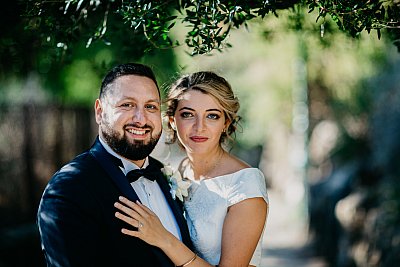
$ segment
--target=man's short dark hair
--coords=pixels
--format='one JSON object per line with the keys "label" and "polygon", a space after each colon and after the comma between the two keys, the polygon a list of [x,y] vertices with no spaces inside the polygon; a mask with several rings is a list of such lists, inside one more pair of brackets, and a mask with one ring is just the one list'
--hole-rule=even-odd
{"label": "man's short dark hair", "polygon": [[99,97],[102,98],[111,86],[108,86],[112,83],[119,77],[127,75],[134,75],[146,77],[151,79],[155,84],[158,90],[160,96],[160,93],[156,78],[151,68],[145,65],[138,63],[128,63],[124,64],[121,64],[116,66],[107,73],[102,82],[100,93]]}

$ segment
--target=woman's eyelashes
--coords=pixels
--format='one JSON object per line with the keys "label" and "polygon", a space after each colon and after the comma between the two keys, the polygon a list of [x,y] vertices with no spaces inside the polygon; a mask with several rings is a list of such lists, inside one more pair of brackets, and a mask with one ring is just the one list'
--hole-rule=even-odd
{"label": "woman's eyelashes", "polygon": [[[208,119],[215,120],[217,120],[221,118],[221,116],[219,114],[215,113],[209,113],[204,116]],[[181,112],[180,115],[182,118],[191,118],[195,116],[195,114],[191,112]]]}
{"label": "woman's eyelashes", "polygon": [[194,116],[191,112],[181,112],[180,115],[182,118],[190,118]]}
{"label": "woman's eyelashes", "polygon": [[211,113],[207,115],[207,118],[214,120],[218,120],[220,117],[220,115],[219,114]]}

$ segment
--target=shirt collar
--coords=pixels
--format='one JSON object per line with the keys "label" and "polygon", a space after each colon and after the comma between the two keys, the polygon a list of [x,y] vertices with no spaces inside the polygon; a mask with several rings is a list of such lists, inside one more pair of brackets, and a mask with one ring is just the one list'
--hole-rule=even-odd
{"label": "shirt collar", "polygon": [[[140,169],[138,166],[125,158],[116,153],[99,135],[99,140],[100,142],[108,153],[109,153],[113,156],[121,160],[123,165],[123,168],[121,168],[125,175],[130,171],[136,169]],[[146,168],[149,164],[149,160],[147,156],[146,158],[142,168]]]}

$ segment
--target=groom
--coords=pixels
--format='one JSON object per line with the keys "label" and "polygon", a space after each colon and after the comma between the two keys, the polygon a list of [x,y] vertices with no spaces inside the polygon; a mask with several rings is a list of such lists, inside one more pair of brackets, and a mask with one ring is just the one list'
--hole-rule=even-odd
{"label": "groom", "polygon": [[[175,266],[160,249],[147,244],[139,239],[122,235],[121,229],[128,226],[114,216],[116,211],[113,205],[121,195],[133,201],[139,200],[157,214],[165,227],[187,245],[191,246],[188,230],[182,211],[182,204],[173,200],[169,192],[169,185],[160,170],[162,164],[149,156],[159,139],[162,131],[160,101],[160,94],[154,74],[150,68],[140,64],[130,63],[116,66],[105,77],[101,86],[99,99],[95,101],[95,113],[96,121],[99,126],[99,135],[92,147],[59,170],[52,178],[44,191],[40,204],[37,217],[42,246],[48,266],[78,267],[123,266]],[[141,169],[141,173],[134,175],[135,169]]]}

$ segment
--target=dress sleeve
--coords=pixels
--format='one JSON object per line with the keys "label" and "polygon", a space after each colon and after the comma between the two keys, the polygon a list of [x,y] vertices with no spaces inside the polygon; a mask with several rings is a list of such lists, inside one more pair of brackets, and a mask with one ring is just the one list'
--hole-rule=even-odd
{"label": "dress sleeve", "polygon": [[246,199],[258,197],[262,197],[267,203],[269,202],[266,187],[266,183],[265,178],[263,174],[259,169],[255,168],[248,168],[240,171],[233,176],[228,193],[228,206],[231,206],[240,202]]}

